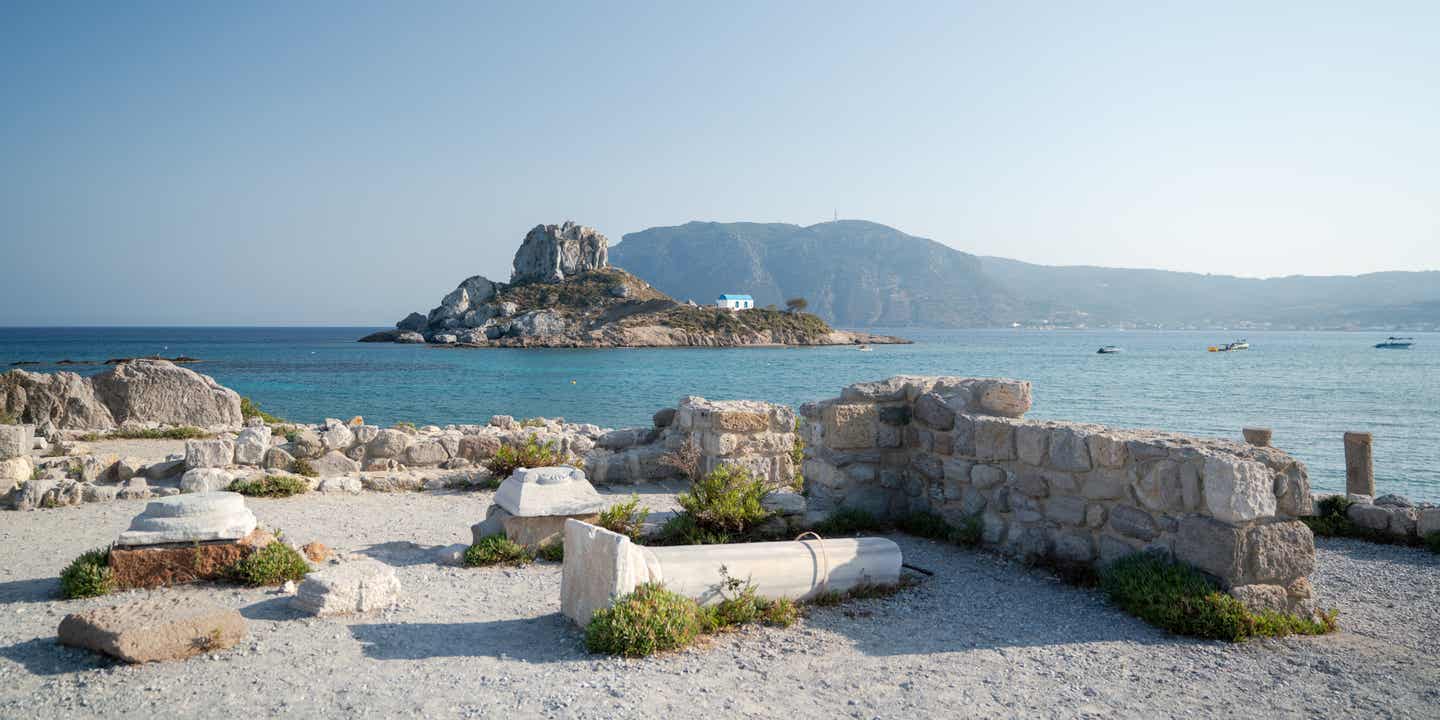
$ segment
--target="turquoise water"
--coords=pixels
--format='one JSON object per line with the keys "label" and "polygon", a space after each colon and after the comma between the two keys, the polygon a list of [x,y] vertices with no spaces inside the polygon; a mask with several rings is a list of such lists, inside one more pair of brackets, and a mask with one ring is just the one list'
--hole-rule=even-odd
{"label": "turquoise water", "polygon": [[[753,398],[794,404],[835,396],[845,384],[905,373],[1017,377],[1034,382],[1035,404],[1029,417],[1084,421],[1238,438],[1241,426],[1272,426],[1276,444],[1307,462],[1316,489],[1343,489],[1343,431],[1373,431],[1379,490],[1440,502],[1440,334],[1419,334],[1411,350],[1377,350],[1372,347],[1385,333],[1251,333],[1249,352],[1206,353],[1205,346],[1233,339],[1213,332],[1019,331],[1015,330],[897,331],[918,343],[859,352],[854,348],[801,348],[600,350],[434,349],[421,346],[354,343],[368,328],[0,328],[0,366],[19,361],[93,360],[150,354],[189,355],[206,361],[191,367],[252,398],[269,411],[300,422],[362,414],[369,422],[474,423],[495,414],[561,416],[574,421],[620,426],[648,423],[652,412],[690,393],[718,399]],[[1094,350],[1105,343],[1124,347],[1123,355],[1097,355]],[[64,369],[90,374],[102,367],[77,366]],[[63,369],[49,364],[27,369],[49,371]]]}

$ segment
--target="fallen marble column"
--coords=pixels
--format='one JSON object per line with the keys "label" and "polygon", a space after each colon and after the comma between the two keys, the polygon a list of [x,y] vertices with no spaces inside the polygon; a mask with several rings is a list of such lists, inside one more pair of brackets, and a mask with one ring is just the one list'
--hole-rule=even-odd
{"label": "fallen marble column", "polygon": [[898,582],[902,559],[900,548],[892,541],[882,538],[835,539],[692,546],[646,547],[634,544],[628,537],[572,518],[566,522],[564,532],[564,560],[561,589],[562,613],[583,627],[596,610],[611,606],[615,600],[647,582],[660,583],[672,591],[708,605],[722,601],[721,586],[726,576],[751,583],[761,598],[806,600],[826,591],[844,592],[862,585],[892,585]]}

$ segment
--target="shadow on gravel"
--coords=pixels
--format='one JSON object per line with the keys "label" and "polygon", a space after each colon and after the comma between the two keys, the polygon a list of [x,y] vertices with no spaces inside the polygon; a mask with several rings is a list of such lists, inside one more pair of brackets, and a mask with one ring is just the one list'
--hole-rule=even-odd
{"label": "shadow on gravel", "polygon": [[434,546],[422,545],[408,541],[392,541],[373,545],[357,551],[358,553],[395,567],[403,567],[430,564],[435,564],[435,554],[446,546]]}
{"label": "shadow on gravel", "polygon": [[367,657],[379,660],[412,660],[445,657],[500,657],[538,663],[581,659],[586,657],[568,620],[562,615],[556,613],[542,617],[470,623],[383,623],[351,626],[350,630]]}
{"label": "shadow on gravel", "polygon": [[312,616],[293,608],[291,604],[291,596],[282,596],[261,601],[239,609],[240,615],[249,620],[288,621]]}
{"label": "shadow on gravel", "polygon": [[0,648],[0,656],[23,666],[26,670],[35,675],[57,675],[125,664],[88,651],[60,645],[54,637],[42,637]]}
{"label": "shadow on gravel", "polygon": [[0,604],[27,602],[46,602],[55,600],[58,592],[59,584],[57,578],[40,578],[35,579],[11,581],[0,583]]}

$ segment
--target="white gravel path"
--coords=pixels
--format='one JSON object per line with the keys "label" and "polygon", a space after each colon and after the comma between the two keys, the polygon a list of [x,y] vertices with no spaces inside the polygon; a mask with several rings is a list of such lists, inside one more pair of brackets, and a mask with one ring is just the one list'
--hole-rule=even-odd
{"label": "white gravel path", "polygon": [[[435,566],[430,548],[469,540],[469,525],[484,516],[488,493],[366,494],[356,497],[317,496],[250,503],[262,521],[301,543],[315,539],[339,549],[367,553],[396,566],[408,599],[405,607],[379,615],[342,620],[298,619],[273,592],[208,586],[162,591],[207,596],[243,610],[252,636],[235,649],[183,663],[128,666],[55,644],[55,629],[64,614],[114,600],[55,601],[56,574],[74,555],[112,540],[144,503],[133,501],[0,515],[0,718],[450,717],[789,717],[917,718],[922,717],[1437,717],[1440,713],[1440,559],[1421,550],[1322,540],[1313,585],[1326,605],[1340,608],[1343,631],[1335,636],[1226,644],[1173,638],[1109,607],[1097,592],[1074,588],[990,555],[897,535],[908,560],[937,574],[901,596],[817,610],[792,629],[748,629],[681,653],[636,662],[589,656],[577,630],[558,614],[559,565],[540,563],[524,569],[466,569]],[[670,496],[651,492],[646,501],[667,508]]]}

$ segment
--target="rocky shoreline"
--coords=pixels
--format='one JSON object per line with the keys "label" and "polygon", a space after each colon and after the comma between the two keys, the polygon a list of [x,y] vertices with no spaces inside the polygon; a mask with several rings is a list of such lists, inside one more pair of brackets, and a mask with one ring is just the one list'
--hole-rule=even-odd
{"label": "rocky shoreline", "polygon": [[386,342],[468,348],[497,347],[528,348],[812,346],[909,343],[904,338],[834,329],[812,314],[761,308],[735,312],[673,299],[632,274],[608,264],[608,239],[593,229],[568,222],[561,225],[540,225],[530,231],[514,257],[510,283],[495,282],[478,275],[467,278],[427,314],[411,313],[390,329],[361,337],[360,342]]}

